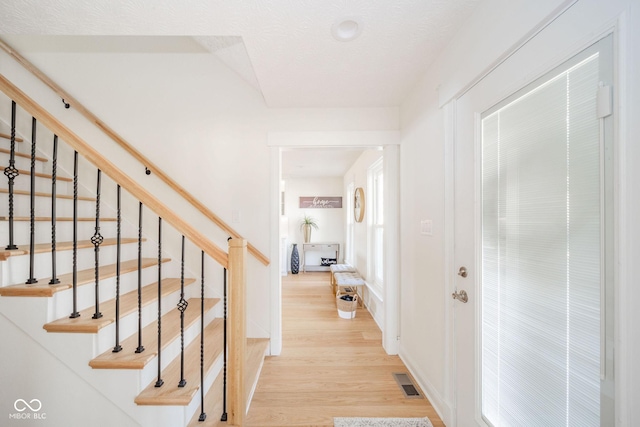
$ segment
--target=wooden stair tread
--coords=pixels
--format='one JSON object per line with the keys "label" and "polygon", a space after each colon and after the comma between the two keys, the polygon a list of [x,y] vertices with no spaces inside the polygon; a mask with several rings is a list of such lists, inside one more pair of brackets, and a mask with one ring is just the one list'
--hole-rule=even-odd
{"label": "wooden stair tread", "polygon": [[[0,133],[0,138],[6,139],[9,140],[11,139],[11,135],[3,133]],[[19,137],[15,137],[15,141],[18,142],[23,142],[23,139]]]}
{"label": "wooden stair tread", "polygon": [[[95,217],[80,217],[76,219],[80,222],[95,222]],[[58,222],[62,221],[67,222],[73,221],[73,217],[55,217]],[[35,221],[45,221],[50,222],[52,217],[34,217]],[[26,221],[30,221],[30,217],[13,217],[14,221],[20,221],[24,222]],[[105,217],[105,218],[101,217],[100,220],[102,222],[114,222],[118,219],[114,218]],[[0,221],[8,221],[10,217],[6,216],[0,216]]]}
{"label": "wooden stair tread", "polygon": [[[89,362],[89,366],[95,369],[141,369],[157,355],[157,323],[153,322],[144,328],[142,332],[144,351],[140,353],[135,353],[138,343],[138,334],[134,334],[120,343],[123,350],[114,354],[111,348]],[[175,309],[162,316],[162,343],[163,349],[180,337],[180,311]],[[185,311],[184,322],[185,330],[200,318],[200,298],[191,298]],[[220,300],[212,298],[204,298],[205,312],[212,309]]]}
{"label": "wooden stair tread", "polygon": [[[100,311],[103,316],[97,320],[92,318],[96,308],[92,306],[80,311],[80,317],[74,318],[65,317],[46,324],[42,327],[49,332],[86,333],[97,333],[99,330],[115,321],[115,299],[116,298],[100,303]],[[121,296],[120,301],[120,315],[123,317],[136,311],[138,307],[138,300],[137,289]],[[156,301],[158,292],[158,282],[142,287],[142,307]],[[168,278],[162,280],[162,296],[166,296],[180,289],[180,278]],[[196,279],[185,279],[185,285],[188,283],[193,283]]]}
{"label": "wooden stair tread", "polygon": [[[215,427],[228,424],[220,424],[220,417],[217,415],[222,413],[222,403],[223,395],[222,391],[223,383],[223,371],[218,376],[205,396],[204,406],[207,417],[204,422],[199,422],[200,408],[195,412],[187,427]],[[245,369],[245,387],[247,390],[247,398],[255,382],[257,381],[260,368],[264,360],[264,356],[270,340],[266,338],[248,338],[246,350],[247,351]]]}
{"label": "wooden stair tread", "polygon": [[[0,296],[20,296],[43,297],[50,297],[57,292],[72,288],[73,278],[73,272],[57,276],[61,283],[54,285],[49,285],[50,278],[43,279],[39,279],[38,283],[32,284],[18,284],[4,287],[0,287]],[[95,279],[95,268],[77,271],[77,282],[78,286],[94,283]],[[99,272],[99,277],[101,280],[116,276],[116,264],[100,265]],[[136,271],[138,267],[138,259],[121,262],[121,275],[131,272]],[[157,258],[143,258],[141,263],[143,268],[145,268],[157,265]],[[164,258],[162,262],[169,262],[170,258]]]}
{"label": "wooden stair tread", "polygon": [[[45,178],[51,179],[53,175],[42,173],[36,172],[35,175],[36,177]],[[72,178],[60,176],[57,176],[57,180],[60,181],[72,182],[73,180]],[[25,175],[30,176],[31,174],[30,170],[24,170],[18,169],[19,174],[21,175]]]}
{"label": "wooden stair tread", "polygon": [[[95,197],[78,196],[78,201],[88,201],[95,202]],[[26,190],[18,190],[14,189],[14,195],[24,195],[29,196],[30,192]],[[57,193],[56,198],[66,199],[73,200],[73,195],[69,195]],[[36,192],[35,195],[37,197],[42,197],[51,198],[51,193],[40,192]],[[9,190],[5,188],[0,188],[0,193],[4,193],[8,194]]]}
{"label": "wooden stair tread", "polygon": [[[14,155],[17,157],[27,158],[30,159],[31,155],[30,154],[14,151]],[[35,159],[37,161],[44,162],[48,162],[48,159],[44,157],[38,156],[36,156]],[[10,149],[2,148],[0,148],[0,153],[4,153],[10,155],[11,151]]]}
{"label": "wooden stair tread", "polygon": [[[180,380],[180,357],[175,358],[162,372],[162,379],[165,384],[161,387],[155,387],[155,379],[135,398],[135,403],[139,405],[170,405],[187,406],[199,390],[200,386],[200,333],[196,338],[186,347],[184,360],[185,376],[187,383],[185,387],[177,387]],[[217,318],[205,327],[204,333],[205,337],[204,370],[206,376],[217,358],[221,355],[223,347],[223,319]]]}
{"label": "wooden stair tread", "polygon": [[264,361],[265,353],[269,345],[269,338],[247,338],[246,348],[245,375],[245,379],[246,401],[248,402],[253,385],[257,382],[259,373]]}
{"label": "wooden stair tread", "polygon": [[220,420],[220,415],[223,411],[223,372],[220,372],[208,392],[206,393],[204,403],[204,410],[207,417],[202,423],[199,420],[201,410],[200,405],[189,422],[188,427],[216,427],[221,426],[230,427],[229,423],[222,423]]}
{"label": "wooden stair tread", "polygon": [[[28,244],[24,245],[18,245],[19,249],[13,250],[4,250],[0,251],[0,261],[4,261],[10,257],[15,256],[27,255],[31,252]],[[56,252],[73,250],[73,244],[72,240],[67,242],[56,242]],[[35,254],[46,253],[51,252],[51,243],[35,244]],[[82,240],[77,242],[77,248],[80,249],[92,248],[95,246],[88,240]],[[106,246],[112,246],[117,244],[117,238],[106,238],[101,245],[101,247]],[[126,244],[135,243],[139,240],[136,238],[121,238],[121,244]]]}

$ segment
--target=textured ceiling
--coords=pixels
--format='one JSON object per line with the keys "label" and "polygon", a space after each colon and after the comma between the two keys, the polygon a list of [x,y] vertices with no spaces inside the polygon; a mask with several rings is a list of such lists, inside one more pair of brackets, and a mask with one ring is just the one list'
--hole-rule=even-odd
{"label": "textured ceiling", "polygon": [[[202,47],[216,55],[262,93],[270,107],[379,107],[398,106],[434,58],[445,46],[472,11],[479,0],[259,0],[248,1],[228,0],[156,0],[0,0],[0,35],[126,35],[130,36],[189,35]],[[360,36],[352,42],[338,41],[331,36],[331,25],[347,17],[355,18],[363,24]]]}
{"label": "textured ceiling", "polygon": [[352,166],[364,150],[344,148],[345,149],[330,148],[322,149],[317,148],[313,149],[304,149],[286,150],[282,152],[282,178],[305,178],[328,177],[343,177],[351,166]]}

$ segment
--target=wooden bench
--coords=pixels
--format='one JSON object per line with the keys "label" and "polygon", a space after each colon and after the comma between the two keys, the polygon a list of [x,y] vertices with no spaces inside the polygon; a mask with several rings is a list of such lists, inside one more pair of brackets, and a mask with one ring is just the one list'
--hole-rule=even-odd
{"label": "wooden bench", "polygon": [[[335,285],[341,293],[352,294],[357,294],[358,287],[363,287],[367,284],[357,272],[337,272],[333,274]],[[362,298],[358,298],[358,303],[360,307],[363,307]],[[363,295],[363,290],[360,294]]]}
{"label": "wooden bench", "polygon": [[330,286],[332,287],[332,291],[335,295],[337,288],[336,290],[335,273],[354,273],[356,272],[355,268],[348,264],[330,264],[331,278],[331,282]]}

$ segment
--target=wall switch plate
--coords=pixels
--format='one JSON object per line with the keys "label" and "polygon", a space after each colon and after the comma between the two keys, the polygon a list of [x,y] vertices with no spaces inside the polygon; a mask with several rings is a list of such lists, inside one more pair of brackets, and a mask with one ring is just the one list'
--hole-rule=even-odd
{"label": "wall switch plate", "polygon": [[431,220],[421,220],[420,225],[421,234],[423,235],[427,235],[432,236],[433,234],[433,221]]}

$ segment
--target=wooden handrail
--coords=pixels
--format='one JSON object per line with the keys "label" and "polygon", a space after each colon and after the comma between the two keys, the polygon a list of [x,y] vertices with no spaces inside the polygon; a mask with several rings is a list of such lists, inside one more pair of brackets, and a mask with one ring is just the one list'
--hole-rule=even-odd
{"label": "wooden handrail", "polygon": [[161,202],[92,147],[61,123],[47,111],[30,98],[2,75],[0,73],[0,90],[41,123],[94,165],[101,170],[127,191],[170,224],[192,242],[224,267],[228,267],[228,258],[227,254],[174,212]]}
{"label": "wooden handrail", "polygon": [[[109,137],[145,166],[158,177],[210,220],[233,238],[242,238],[237,231],[236,231],[191,194],[183,187],[170,178],[166,173],[159,168],[112,129],[105,123],[92,113],[76,99],[68,93],[20,54],[2,40],[0,40],[0,47],[8,54],[40,80],[57,94],[88,120],[105,133]],[[248,251],[262,263],[267,267],[270,263],[269,257],[267,257],[251,244],[247,243]]]}

